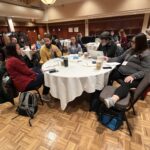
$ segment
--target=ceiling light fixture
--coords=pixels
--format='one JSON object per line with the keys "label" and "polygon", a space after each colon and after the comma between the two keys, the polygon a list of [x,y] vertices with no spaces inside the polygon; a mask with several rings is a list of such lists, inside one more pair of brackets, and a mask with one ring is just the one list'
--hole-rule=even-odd
{"label": "ceiling light fixture", "polygon": [[57,1],[55,0],[41,0],[44,4],[49,5],[51,5],[55,3]]}

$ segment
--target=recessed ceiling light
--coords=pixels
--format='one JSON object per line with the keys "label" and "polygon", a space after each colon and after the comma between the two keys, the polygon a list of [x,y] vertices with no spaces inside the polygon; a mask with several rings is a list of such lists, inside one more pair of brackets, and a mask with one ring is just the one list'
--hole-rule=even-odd
{"label": "recessed ceiling light", "polygon": [[55,3],[57,1],[55,0],[41,0],[44,4],[49,5],[51,5]]}

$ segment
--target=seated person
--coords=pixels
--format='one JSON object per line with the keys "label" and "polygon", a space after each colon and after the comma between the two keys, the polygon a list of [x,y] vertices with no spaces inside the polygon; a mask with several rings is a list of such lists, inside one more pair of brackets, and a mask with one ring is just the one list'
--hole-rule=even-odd
{"label": "seated person", "polygon": [[44,46],[44,41],[41,37],[39,33],[36,43],[36,49],[40,49],[43,44]]}
{"label": "seated person", "polygon": [[27,57],[21,48],[20,50],[20,47],[18,43],[16,38],[14,37],[11,38],[11,43],[16,44],[16,49],[18,54],[21,60],[22,59],[24,61],[29,68],[33,67],[32,60],[31,62],[29,58],[28,57],[28,55]]}
{"label": "seated person", "polygon": [[44,41],[45,41],[45,45],[42,46],[40,50],[40,56],[41,58],[40,63],[42,64],[46,62],[47,61],[52,58],[61,57],[62,55],[61,51],[58,49],[58,47],[52,44],[51,36],[47,34],[46,36],[45,34]]}
{"label": "seated person", "polygon": [[97,50],[99,51],[103,51],[104,55],[108,57],[115,57],[116,52],[117,48],[117,46],[112,40],[111,42],[111,38],[109,32],[105,31],[100,35],[101,42]]}
{"label": "seated person", "polygon": [[0,48],[0,66],[3,65],[3,64],[5,60],[5,56],[3,48]]}
{"label": "seated person", "polygon": [[[34,71],[33,70],[28,68],[28,67],[20,58],[17,52],[16,48],[16,44],[11,43],[7,45],[5,50],[6,56],[6,67],[8,74],[9,72],[10,77],[12,80],[14,85],[19,92],[27,91],[31,90],[35,90],[34,89],[41,86],[44,82],[44,76],[40,70]],[[46,101],[49,99],[49,88],[48,88],[44,86],[43,90],[43,94],[42,99]]]}
{"label": "seated person", "polygon": [[59,39],[55,39],[56,45],[61,51],[62,53],[63,49],[63,45],[62,47],[61,43]]}
{"label": "seated person", "polygon": [[128,92],[129,92],[130,88],[136,88],[144,76],[148,72],[150,71],[150,49],[147,48],[147,42],[146,35],[142,33],[141,33],[133,37],[131,45],[132,46],[131,49],[129,49],[122,55],[118,57],[108,59],[109,62],[120,62],[121,64],[117,69],[113,70],[109,77],[109,82],[108,84],[110,85],[115,81],[119,79],[123,80],[122,81],[121,85],[116,90],[113,96],[106,99],[104,101],[107,107],[109,108],[115,105],[115,103],[121,99],[122,99],[127,96]]}
{"label": "seated person", "polygon": [[82,41],[82,33],[78,33],[76,38],[78,43],[79,43],[83,51],[83,52],[87,52],[87,49],[84,45]]}
{"label": "seated person", "polygon": [[78,52],[82,51],[82,49],[80,45],[81,44],[78,44],[75,37],[71,37],[71,42],[69,47],[68,48],[68,53],[71,54],[78,54]]}
{"label": "seated person", "polygon": [[118,36],[114,34],[116,33],[112,30],[110,33],[111,40],[116,43],[120,42],[118,40]]}
{"label": "seated person", "polygon": [[19,39],[19,46],[22,48],[24,48],[26,45],[25,39],[22,37]]}

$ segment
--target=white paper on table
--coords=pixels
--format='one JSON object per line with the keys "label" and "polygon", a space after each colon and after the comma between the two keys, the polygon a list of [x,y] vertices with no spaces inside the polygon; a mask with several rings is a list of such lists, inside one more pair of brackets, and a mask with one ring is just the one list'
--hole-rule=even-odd
{"label": "white paper on table", "polygon": [[114,67],[118,65],[120,65],[120,63],[116,62],[107,62],[102,65],[105,67]]}
{"label": "white paper on table", "polygon": [[79,63],[83,65],[83,66],[90,67],[96,67],[96,64],[94,64],[91,62],[86,62],[84,61]]}

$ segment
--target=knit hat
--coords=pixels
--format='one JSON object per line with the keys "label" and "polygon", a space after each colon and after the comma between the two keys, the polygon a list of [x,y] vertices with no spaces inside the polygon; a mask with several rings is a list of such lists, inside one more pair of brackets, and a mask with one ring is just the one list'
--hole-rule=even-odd
{"label": "knit hat", "polygon": [[101,39],[111,39],[110,34],[108,31],[105,31],[101,33],[100,38]]}

